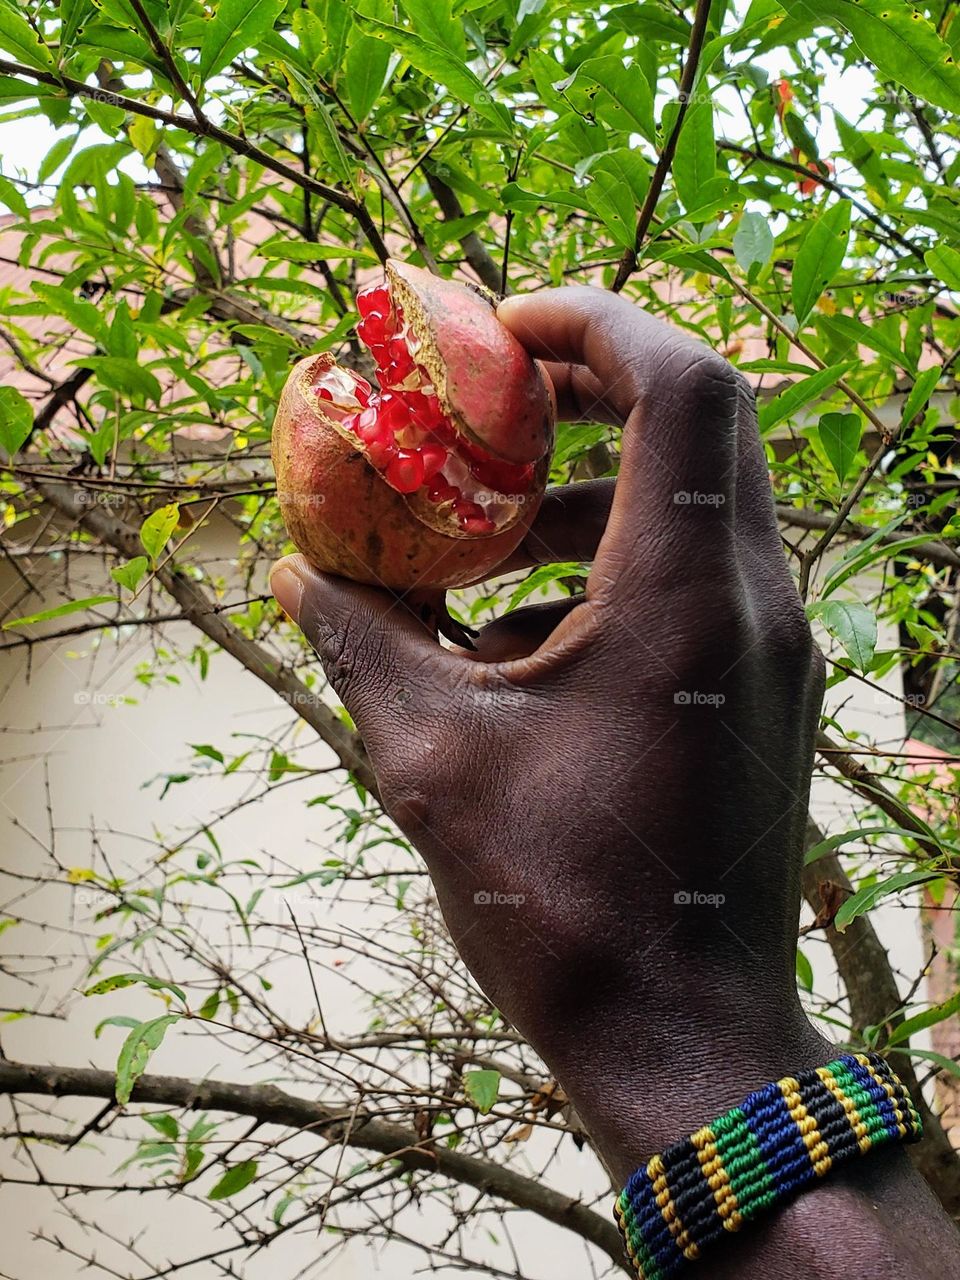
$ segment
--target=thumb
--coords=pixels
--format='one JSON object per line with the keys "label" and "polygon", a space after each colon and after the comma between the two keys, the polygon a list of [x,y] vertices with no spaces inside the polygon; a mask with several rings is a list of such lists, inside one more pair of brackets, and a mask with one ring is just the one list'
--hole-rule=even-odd
{"label": "thumb", "polygon": [[412,723],[429,713],[432,705],[452,686],[457,659],[438,644],[413,605],[401,596],[317,571],[302,555],[282,558],[271,570],[270,586],[279,604],[300,627],[319,656],[331,687],[350,712],[376,764],[391,744],[399,749],[410,736]]}

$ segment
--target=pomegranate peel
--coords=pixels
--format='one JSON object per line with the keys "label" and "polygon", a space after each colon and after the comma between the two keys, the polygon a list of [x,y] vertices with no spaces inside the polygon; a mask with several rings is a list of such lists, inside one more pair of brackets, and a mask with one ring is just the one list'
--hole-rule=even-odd
{"label": "pomegranate peel", "polygon": [[498,321],[490,300],[475,289],[436,278],[421,269],[389,261],[386,283],[362,290],[356,299],[361,318],[356,331],[375,359],[379,389],[325,353],[299,362],[283,390],[274,427],[273,451],[281,507],[291,538],[318,568],[362,581],[403,589],[460,586],[484,577],[504,561],[521,541],[539,506],[546,480],[553,435],[552,403],[542,374],[521,345]]}

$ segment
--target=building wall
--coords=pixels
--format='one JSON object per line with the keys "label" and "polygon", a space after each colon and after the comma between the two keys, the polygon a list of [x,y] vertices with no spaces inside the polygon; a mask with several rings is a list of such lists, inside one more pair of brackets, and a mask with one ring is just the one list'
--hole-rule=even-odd
{"label": "building wall", "polygon": [[[188,763],[188,743],[241,744],[247,735],[290,728],[302,743],[309,732],[286,705],[223,654],[215,659],[203,684],[193,668],[179,666],[180,684],[137,682],[137,668],[152,657],[148,627],[96,642],[89,636],[0,655],[4,734],[0,774],[6,900],[18,893],[16,877],[37,871],[56,827],[56,857],[64,868],[91,866],[91,829],[97,829],[114,866],[124,875],[146,870],[158,854],[154,832],[174,840],[246,792],[249,777],[173,786],[161,800],[161,786],[145,784]],[[37,977],[66,993],[54,1017],[13,1022],[3,1028],[3,1052],[12,1059],[114,1068],[122,1031],[110,1028],[96,1041],[93,1027],[107,1014],[157,1015],[156,1001],[137,987],[102,1000],[82,997],[83,958],[67,928],[96,934],[105,928],[93,919],[100,904],[88,888],[51,885],[20,900],[17,909],[38,923],[7,931],[0,940],[10,954],[38,946],[50,958],[51,972]],[[318,866],[324,853],[323,809],[304,809],[300,787],[291,787],[241,811],[218,828],[220,844],[237,856],[277,857],[303,871]],[[143,1229],[146,1256],[181,1257],[211,1246],[211,1218],[174,1195],[132,1199],[98,1195],[70,1203],[121,1237]],[[3,1270],[19,1278],[42,1266],[49,1280],[68,1280],[79,1273],[79,1262],[32,1238],[37,1231],[92,1247],[51,1193],[7,1185],[0,1190],[0,1209],[6,1224]],[[257,1082],[264,1072],[207,1035],[177,1031],[155,1055],[151,1071]],[[531,1275],[591,1275],[585,1248],[568,1233],[523,1214],[511,1218],[514,1241]],[[898,705],[849,682],[838,694],[844,724],[889,743],[904,735]],[[108,1183],[123,1154],[112,1139],[62,1155],[38,1154],[49,1175]],[[360,897],[312,889],[296,906],[306,920],[371,930],[379,925]],[[914,913],[882,908],[873,915],[905,984],[923,963]],[[245,1271],[251,1280],[297,1273],[318,1251],[316,1231],[289,1236]],[[364,1028],[369,1015],[348,985],[324,969],[325,1016],[341,1035]],[[598,1191],[605,1183],[591,1154],[571,1149],[551,1170],[551,1181],[569,1191]],[[306,1020],[315,1012],[305,970],[295,962],[278,974],[288,1018]],[[816,815],[829,830],[843,829],[855,808],[837,785],[819,780],[813,797]],[[425,1263],[424,1255],[401,1244],[389,1246],[376,1265],[394,1280],[413,1280]],[[334,1280],[370,1275],[376,1268],[363,1242],[352,1242],[323,1273]],[[230,529],[198,533],[196,553],[206,562],[232,558]],[[805,946],[823,988],[834,982],[826,945],[812,940]],[[412,1236],[426,1231],[440,1219],[428,1200],[405,1221]],[[6,1176],[31,1177],[31,1168],[9,1145],[0,1158]],[[188,623],[169,624],[164,643],[190,649],[194,638]],[[494,1246],[478,1230],[476,1252],[512,1266],[506,1245]],[[10,602],[20,589],[10,566],[0,561],[0,599]],[[32,996],[6,979],[0,1005],[17,1007]],[[330,751],[315,743],[298,760],[321,767],[333,763]],[[58,1114],[88,1119],[97,1104],[66,1102],[58,1105]],[[59,602],[52,590],[46,602],[33,597],[19,612]],[[523,1170],[536,1146],[514,1155]],[[143,1128],[127,1121],[126,1132],[143,1136]],[[21,1123],[32,1128],[29,1099]],[[269,909],[284,912],[283,893]],[[897,692],[896,673],[883,682]]]}

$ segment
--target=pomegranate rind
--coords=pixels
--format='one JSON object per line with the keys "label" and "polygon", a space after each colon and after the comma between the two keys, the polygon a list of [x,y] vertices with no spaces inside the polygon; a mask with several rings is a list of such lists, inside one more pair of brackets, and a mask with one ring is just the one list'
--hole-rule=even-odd
{"label": "pomegranate rind", "polygon": [[493,294],[435,276],[427,270],[391,259],[385,264],[390,290],[422,345],[416,359],[428,369],[443,408],[456,427],[467,438],[500,459],[515,463],[538,462],[552,450],[554,414],[542,372],[519,341],[497,319]]}
{"label": "pomegranate rind", "polygon": [[404,591],[416,588],[452,588],[468,585],[490,575],[519,546],[540,506],[549,458],[539,459],[535,483],[525,496],[516,522],[494,535],[476,537],[459,531],[442,532],[434,526],[444,517],[422,494],[404,495],[391,488],[363,454],[357,437],[326,411],[314,390],[318,377],[335,366],[331,356],[326,354],[305,358],[294,367],[283,390],[274,422],[272,449],[280,507],[290,538],[318,569],[362,582]]}

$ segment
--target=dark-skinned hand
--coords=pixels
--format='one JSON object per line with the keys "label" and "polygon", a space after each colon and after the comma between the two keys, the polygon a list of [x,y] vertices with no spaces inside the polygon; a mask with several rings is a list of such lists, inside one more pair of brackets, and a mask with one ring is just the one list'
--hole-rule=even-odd
{"label": "dark-skinned hand", "polygon": [[[546,369],[564,420],[606,421],[623,427],[619,478],[552,490],[509,570],[556,561],[593,561],[584,598],[517,609],[482,630],[475,655],[443,648],[402,600],[390,593],[318,574],[299,556],[280,562],[272,579],[278,601],[303,629],[365,739],[387,811],[427,861],[454,943],[486,994],[541,1055],[572,1099],[615,1179],[770,1079],[828,1060],[832,1053],[799,1008],[795,976],[800,870],[815,729],[823,686],[822,668],[781,545],[752,391],[726,360],[623,298],[579,286],[508,299],[498,315]],[[833,1274],[814,1260],[822,1235],[807,1223],[803,1275]],[[802,1207],[782,1220],[806,1223]]]}
{"label": "dark-skinned hand", "polygon": [[[821,675],[810,633],[784,558],[751,391],[726,361],[628,302],[597,289],[571,288],[509,300],[499,316],[547,369],[563,420],[606,420],[624,426],[619,479],[554,489],[510,568],[559,560],[593,560],[584,599],[520,609],[489,625],[479,636],[477,658],[442,648],[395,595],[314,573],[300,557],[281,563],[273,579],[280,602],[304,629],[369,748],[386,809],[427,860],[454,943],[487,994],[579,1100],[585,1081],[605,1081],[613,1096],[629,1089],[631,1106],[654,1106],[662,1076],[691,1053],[699,1071],[735,1056],[761,1081],[784,1062],[777,1046],[809,1033],[796,1001],[795,958],[799,867]],[[651,1142],[676,1136],[675,1117],[665,1115],[642,1135]],[[650,1082],[649,1096],[636,1095],[636,1069]]]}

